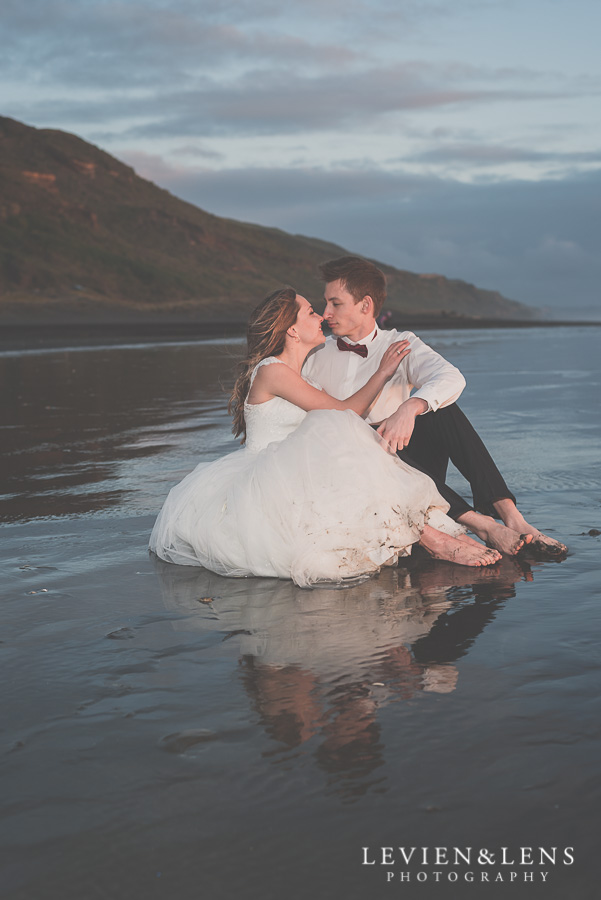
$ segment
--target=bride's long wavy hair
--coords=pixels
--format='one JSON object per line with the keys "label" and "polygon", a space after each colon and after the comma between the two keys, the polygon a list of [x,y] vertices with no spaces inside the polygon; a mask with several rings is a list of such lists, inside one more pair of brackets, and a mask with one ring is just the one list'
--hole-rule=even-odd
{"label": "bride's long wavy hair", "polygon": [[272,292],[251,314],[247,329],[247,354],[240,366],[240,373],[235,383],[228,405],[228,410],[233,418],[233,432],[236,437],[242,434],[242,444],[246,438],[246,425],[244,415],[244,403],[248,394],[253,370],[260,361],[271,356],[278,356],[284,349],[287,330],[295,324],[299,310],[296,293],[291,287]]}

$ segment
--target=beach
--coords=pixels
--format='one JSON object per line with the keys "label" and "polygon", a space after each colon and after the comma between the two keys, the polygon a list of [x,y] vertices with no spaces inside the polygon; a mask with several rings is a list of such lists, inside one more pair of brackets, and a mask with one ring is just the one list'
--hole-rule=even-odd
{"label": "beach", "polygon": [[[464,372],[468,385],[459,403],[478,428],[529,520],[569,545],[570,555],[561,564],[520,557],[479,572],[417,556],[354,587],[302,590],[281,579],[224,579],[203,570],[160,563],[146,552],[151,525],[169,488],[196,465],[237,449],[225,405],[244,343],[241,338],[11,349],[0,351],[2,414],[0,525],[4,626],[0,649],[3,672],[3,878],[6,896],[15,900],[106,898],[356,898],[531,898],[592,900],[598,896],[596,838],[600,800],[599,654],[601,513],[599,328],[576,327],[429,330],[425,340]],[[453,471],[449,483],[465,495],[464,479]]]}

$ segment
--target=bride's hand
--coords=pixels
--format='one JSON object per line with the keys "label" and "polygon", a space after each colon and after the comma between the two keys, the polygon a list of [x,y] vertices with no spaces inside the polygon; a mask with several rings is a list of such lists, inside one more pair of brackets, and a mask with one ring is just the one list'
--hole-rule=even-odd
{"label": "bride's hand", "polygon": [[410,351],[409,340],[403,340],[392,343],[386,350],[381,360],[378,368],[380,372],[389,378],[395,373],[400,363]]}

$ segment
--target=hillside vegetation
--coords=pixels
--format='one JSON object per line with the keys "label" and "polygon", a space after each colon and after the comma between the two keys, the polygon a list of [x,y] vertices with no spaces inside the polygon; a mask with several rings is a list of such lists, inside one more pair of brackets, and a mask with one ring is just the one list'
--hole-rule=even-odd
{"label": "hillside vegetation", "polygon": [[[6,322],[156,322],[236,323],[245,321],[250,310],[265,294],[287,283],[314,299],[321,297],[323,288],[317,274],[318,263],[349,251],[324,241],[211,215],[136,175],[134,170],[98,148],[69,133],[31,127],[0,116],[0,320]],[[390,311],[406,314],[446,314],[490,318],[526,318],[532,315],[530,308],[464,282],[437,275],[417,275],[378,263],[388,276]]]}

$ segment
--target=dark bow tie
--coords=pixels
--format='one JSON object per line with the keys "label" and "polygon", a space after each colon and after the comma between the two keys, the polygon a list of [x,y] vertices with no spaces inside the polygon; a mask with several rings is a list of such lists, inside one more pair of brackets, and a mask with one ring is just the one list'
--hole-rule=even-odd
{"label": "dark bow tie", "polygon": [[357,354],[363,358],[366,358],[368,354],[368,349],[366,345],[362,344],[350,344],[345,341],[340,337],[337,340],[337,346],[339,350],[344,351],[348,351],[353,352]]}

